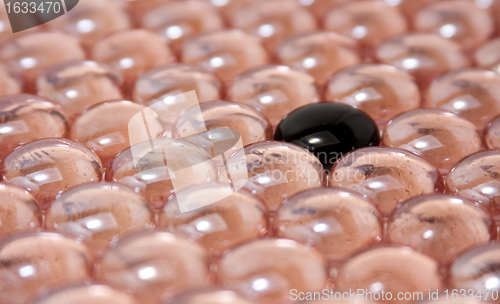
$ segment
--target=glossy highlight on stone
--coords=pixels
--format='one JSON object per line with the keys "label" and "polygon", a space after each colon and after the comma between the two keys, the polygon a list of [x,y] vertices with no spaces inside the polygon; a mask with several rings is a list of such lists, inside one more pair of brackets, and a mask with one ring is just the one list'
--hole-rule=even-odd
{"label": "glossy highlight on stone", "polygon": [[329,185],[333,187],[343,187],[354,190],[371,200],[384,216],[389,216],[399,204],[412,197],[443,191],[443,183],[442,176],[436,168],[422,158],[412,153],[399,149],[380,147],[369,147],[356,150],[343,156],[330,170]]}
{"label": "glossy highlight on stone", "polygon": [[224,303],[229,304],[251,304],[254,303],[244,297],[240,294],[232,290],[222,288],[214,287],[207,287],[203,288],[195,289],[187,292],[181,293],[175,296],[169,301],[163,303],[174,304],[220,304]]}
{"label": "glossy highlight on stone", "polygon": [[380,138],[379,131],[374,121],[367,114],[348,105],[339,103],[323,102],[304,106],[290,113],[280,122],[276,128],[274,136],[274,140],[289,142],[308,150],[316,156],[327,170],[344,154],[355,149],[378,145]]}
{"label": "glossy highlight on stone", "polygon": [[33,304],[65,304],[69,303],[76,304],[138,304],[135,300],[125,293],[117,291],[105,285],[77,285],[56,289],[51,291],[47,294],[34,301]]}
{"label": "glossy highlight on stone", "polygon": [[497,116],[490,122],[485,131],[484,136],[484,141],[487,148],[492,149],[500,149],[500,116]]}
{"label": "glossy highlight on stone", "polygon": [[273,235],[277,237],[292,239],[298,242],[312,246],[330,260],[342,260],[355,252],[380,242],[383,234],[381,216],[377,209],[366,199],[353,191],[337,188],[318,188],[300,192],[287,199],[274,215],[273,220]]}
{"label": "glossy highlight on stone", "polygon": [[44,139],[26,144],[15,150],[5,158],[2,164],[2,180],[7,183],[21,187],[29,191],[38,201],[42,209],[48,208],[56,196],[69,188],[80,184],[97,181],[101,181],[102,171],[102,164],[98,157],[84,146],[74,142],[64,139]]}
{"label": "glossy highlight on stone", "polygon": [[5,236],[14,233],[23,232],[21,231],[39,229],[42,225],[42,214],[35,199],[25,190],[8,184],[0,183],[0,236]]}

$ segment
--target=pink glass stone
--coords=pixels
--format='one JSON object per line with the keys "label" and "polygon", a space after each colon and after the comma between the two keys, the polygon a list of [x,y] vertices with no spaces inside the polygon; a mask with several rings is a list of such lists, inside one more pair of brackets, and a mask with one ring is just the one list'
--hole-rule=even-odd
{"label": "pink glass stone", "polygon": [[136,30],[124,31],[112,35],[98,42],[94,47],[92,51],[92,59],[99,62],[105,63],[111,66],[121,73],[124,79],[125,84],[124,86],[127,90],[131,90],[138,76],[153,68],[170,63],[175,62],[176,58],[163,38],[158,35],[142,29],[134,29]]}
{"label": "pink glass stone", "polygon": [[42,209],[48,208],[56,196],[69,188],[80,184],[97,181],[101,180],[102,172],[102,164],[98,157],[84,146],[65,139],[44,139],[24,145],[10,153],[4,160],[2,164],[2,181],[19,186],[29,191],[37,200]]}
{"label": "pink glass stone", "polygon": [[277,48],[276,55],[280,62],[302,72],[307,73],[313,77],[322,88],[331,76],[346,67],[360,63],[357,43],[353,40],[333,32],[315,32],[295,36],[288,39],[281,43]]}
{"label": "pink glass stone", "polygon": [[433,82],[426,94],[424,106],[428,108],[436,108],[450,111],[465,118],[474,124],[480,130],[484,129],[491,120],[500,113],[500,75],[493,72],[479,69],[461,69],[449,73],[441,77]]}
{"label": "pink glass stone", "polygon": [[42,214],[34,198],[25,190],[11,185],[0,183],[0,236],[3,237],[12,233],[17,233],[21,231],[36,229],[42,227]]}
{"label": "pink glass stone", "polygon": [[120,184],[106,183],[91,183],[75,187],[58,196],[45,215],[45,228],[56,231],[82,240],[88,248],[98,255],[102,254],[110,242],[114,241],[124,234],[134,231],[154,227],[154,215],[146,200],[130,188]]}
{"label": "pink glass stone", "polygon": [[115,290],[107,286],[101,285],[78,285],[76,286],[71,286],[64,288],[60,288],[52,291],[32,303],[35,304],[66,304],[70,303],[75,304],[138,304],[135,300],[126,294]]}
{"label": "pink glass stone", "polygon": [[446,189],[448,193],[469,199],[480,203],[484,208],[489,210],[496,220],[500,220],[500,151],[497,150],[479,152],[469,156],[458,162],[446,177]]}
{"label": "pink glass stone", "polygon": [[124,4],[117,0],[87,0],[79,2],[76,7],[64,15],[57,18],[45,24],[51,29],[62,31],[67,33],[79,39],[84,47],[89,50],[100,40],[109,35],[117,32],[127,30],[131,28],[131,23],[128,15],[125,10]]}
{"label": "pink glass stone", "polygon": [[488,69],[498,73],[500,72],[500,37],[495,39],[491,40],[479,48],[477,50],[474,55],[474,59],[477,66],[481,68]]}
{"label": "pink glass stone", "polygon": [[500,116],[498,116],[492,120],[485,131],[484,137],[484,141],[486,145],[487,148],[492,149],[500,149]]}
{"label": "pink glass stone", "polygon": [[293,70],[285,66],[271,65],[267,65],[250,70],[236,78],[234,82],[228,89],[228,99],[254,107],[266,116],[274,127],[289,113],[295,109],[308,104],[318,102],[320,98],[318,87],[313,77],[303,73]]}
{"label": "pink glass stone", "polygon": [[413,33],[391,39],[381,45],[376,52],[377,60],[382,63],[393,65],[407,71],[414,76],[423,91],[426,90],[430,83],[435,79],[453,70],[467,67],[471,65],[469,58],[465,55],[463,49],[459,44],[441,37],[435,34]]}
{"label": "pink glass stone", "polygon": [[408,20],[408,21],[412,21],[417,13],[423,8],[429,5],[429,4],[437,2],[442,0],[417,0],[419,1],[411,0],[384,0],[384,2],[391,6],[394,6],[398,8],[405,15]]}
{"label": "pink glass stone", "polygon": [[269,210],[272,212],[276,211],[281,205],[283,201],[294,194],[307,189],[324,186],[326,183],[326,177],[321,163],[313,154],[306,150],[293,144],[282,142],[268,141],[253,144],[245,147],[246,164],[240,164],[239,161],[235,165],[247,167],[248,173],[248,179],[246,182],[245,187],[264,202]]}
{"label": "pink glass stone", "polygon": [[416,31],[438,34],[444,38],[450,39],[461,44],[466,49],[472,49],[486,42],[493,33],[495,25],[493,19],[488,10],[480,7],[473,1],[451,0],[453,1],[444,1],[433,3],[423,8],[416,14],[413,26]]}
{"label": "pink glass stone", "polygon": [[245,241],[261,237],[267,232],[267,214],[266,209],[262,202],[248,192],[242,189],[236,192],[227,185],[217,184],[207,184],[184,189],[182,195],[186,198],[185,201],[202,202],[206,198],[221,196],[225,198],[212,204],[187,212],[181,212],[176,197],[172,196],[160,212],[158,226],[168,228],[172,231],[185,233],[202,245],[213,255],[220,255],[227,249]]}
{"label": "pink glass stone", "polygon": [[26,83],[26,88],[28,92],[32,92],[36,91],[36,79],[39,73],[47,68],[56,64],[76,60],[83,60],[85,56],[83,49],[81,48],[77,39],[66,34],[55,32],[35,32],[19,36],[7,41],[0,46],[0,61],[10,66],[13,70],[18,72],[23,76]]}
{"label": "pink glass stone", "polygon": [[370,147],[356,150],[343,156],[332,168],[330,172],[329,184],[333,187],[345,187],[354,190],[370,199],[375,206],[379,209],[384,216],[390,215],[400,203],[412,197],[424,194],[428,194],[442,191],[443,183],[441,175],[437,169],[422,158],[404,150],[390,148]]}
{"label": "pink glass stone", "polygon": [[173,1],[171,0],[128,0],[126,1],[128,13],[132,16],[133,20],[136,24],[136,25],[140,25],[140,22],[145,14],[151,10],[155,9],[158,6],[166,2]]}
{"label": "pink glass stone", "polygon": [[85,110],[90,107],[101,102],[111,100],[122,99],[122,95],[120,87],[122,83],[122,78],[118,72],[106,65],[91,61],[75,61],[54,66],[44,71],[37,80],[38,91],[38,95],[48,98],[61,106],[72,122],[73,120]]}
{"label": "pink glass stone", "polygon": [[[392,301],[386,299],[377,301],[380,303],[394,303],[398,293],[419,293],[428,294],[429,289],[433,291],[443,286],[437,262],[429,257],[405,247],[380,247],[361,252],[352,257],[341,267],[337,280],[337,287],[342,290],[350,290],[365,289],[373,294],[382,292],[389,293],[393,295]],[[396,303],[413,303],[413,298],[410,300],[399,299]],[[366,299],[371,300],[369,294]],[[371,297],[377,299],[375,295]]]}
{"label": "pink glass stone", "polygon": [[317,22],[312,14],[305,8],[294,1],[282,0],[267,0],[265,1],[256,1],[235,9],[229,18],[229,22],[232,27],[244,30],[246,32],[262,38],[264,44],[269,51],[274,50],[280,41],[293,35],[315,31],[317,27]]}
{"label": "pink glass stone", "polygon": [[147,29],[157,33],[169,41],[172,46],[176,51],[180,50],[184,41],[199,34],[223,29],[224,25],[223,21],[216,8],[210,4],[202,1],[168,1],[151,10],[145,14],[141,21],[142,26]]}
{"label": "pink glass stone", "polygon": [[347,0],[296,0],[297,2],[307,8],[318,18],[323,18],[325,14],[335,7],[341,4],[346,3],[349,1]]}
{"label": "pink glass stone", "polygon": [[482,140],[475,127],[472,123],[465,119],[447,111],[430,109],[418,109],[401,114],[390,121],[387,125],[382,138],[382,145],[403,149],[416,154],[422,157],[438,168],[443,175],[448,173],[459,160],[471,154],[482,150]]}
{"label": "pink glass stone", "polygon": [[[364,47],[371,50],[391,38],[403,34],[407,31],[407,23],[403,15],[395,8],[391,7],[380,1],[373,1],[368,0],[364,1],[350,1],[329,11],[325,16],[323,22],[324,28],[355,39]],[[371,57],[368,52],[366,57]]]}
{"label": "pink glass stone", "polygon": [[17,74],[12,72],[11,69],[4,65],[0,65],[0,96],[18,94],[22,93],[23,89],[23,83],[21,79]]}
{"label": "pink glass stone", "polygon": [[224,82],[231,82],[238,75],[252,68],[268,63],[268,55],[258,39],[247,34],[239,30],[224,30],[201,35],[189,40],[183,45],[181,57],[183,63],[199,65],[211,71]]}
{"label": "pink glass stone", "polygon": [[91,277],[93,262],[92,256],[86,247],[74,240],[55,233],[42,232],[38,233],[18,234],[0,240],[0,259],[2,266],[0,270],[0,291],[2,303],[15,304],[24,304],[39,293],[58,286],[79,283]]}
{"label": "pink glass stone", "polygon": [[168,232],[160,231],[145,231],[129,235],[121,239],[107,251],[98,266],[96,276],[97,280],[115,288],[129,292],[140,303],[159,303],[160,298],[166,299],[181,291],[205,285],[207,281],[208,271],[207,254],[201,246],[186,239]]}
{"label": "pink glass stone", "polygon": [[71,129],[70,134],[71,139],[84,145],[98,155],[102,162],[104,167],[107,167],[113,160],[118,153],[130,147],[129,128],[129,123],[135,115],[142,112],[147,117],[149,134],[153,139],[163,136],[165,129],[155,112],[143,110],[147,107],[128,101],[112,101],[97,105],[88,110],[75,121]]}
{"label": "pink glass stone", "polygon": [[318,188],[301,192],[287,199],[274,215],[273,220],[273,232],[276,237],[293,239],[301,243],[313,246],[329,260],[341,260],[355,252],[380,242],[383,233],[380,214],[374,206],[363,197],[356,193],[348,190],[329,188]]}
{"label": "pink glass stone", "polygon": [[196,289],[176,295],[168,302],[171,304],[220,304],[224,303],[229,304],[252,304],[252,302],[234,291],[226,289],[213,287],[206,288]]}
{"label": "pink glass stone", "polygon": [[365,112],[373,118],[379,126],[383,126],[393,117],[404,112],[416,109],[420,106],[421,96],[419,89],[412,76],[392,66],[379,64],[364,64],[354,66],[341,71],[330,79],[327,84],[324,95],[324,100],[344,103],[355,107]]}
{"label": "pink glass stone", "polygon": [[33,95],[23,94],[0,97],[0,159],[2,159],[20,145],[41,139],[56,137],[63,137],[67,135],[69,128],[68,123],[60,107],[51,103],[44,98]]}
{"label": "pink glass stone", "polygon": [[298,292],[310,292],[321,291],[326,286],[326,270],[323,259],[319,253],[306,246],[300,244],[292,240],[282,239],[266,239],[254,241],[231,250],[226,253],[220,261],[217,273],[217,279],[224,287],[233,289],[240,292],[248,298],[264,304],[279,303],[290,303],[290,290],[294,289]]}
{"label": "pink glass stone", "polygon": [[441,195],[428,195],[409,199],[390,217],[387,230],[388,240],[391,243],[410,247],[433,258],[444,266],[450,264],[456,256],[466,249],[486,243],[495,237],[496,231],[490,215],[482,208],[471,201],[453,196]]}

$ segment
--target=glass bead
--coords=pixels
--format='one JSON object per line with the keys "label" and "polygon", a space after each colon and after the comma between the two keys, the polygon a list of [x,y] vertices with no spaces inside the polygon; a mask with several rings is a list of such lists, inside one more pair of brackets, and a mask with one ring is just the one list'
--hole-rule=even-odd
{"label": "glass bead", "polygon": [[33,302],[33,304],[66,304],[70,303],[75,304],[137,304],[136,301],[126,294],[115,290],[105,285],[78,285],[74,286],[71,286],[64,288],[53,290]]}
{"label": "glass bead", "polygon": [[37,200],[42,209],[48,208],[56,196],[69,188],[80,184],[102,180],[102,164],[98,157],[84,146],[65,139],[42,139],[22,146],[11,153],[3,160],[2,167],[3,181],[12,184],[19,186],[29,191]]}
{"label": "glass bead", "polygon": [[335,7],[348,2],[348,0],[296,0],[297,2],[305,7],[310,11],[318,18],[323,18],[325,14]]}
{"label": "glass bead", "polygon": [[0,183],[0,237],[27,230],[37,229],[42,226],[42,214],[35,199],[25,190],[8,184]]}
{"label": "glass bead", "polygon": [[496,38],[491,40],[480,47],[475,52],[473,57],[475,62],[478,67],[491,70],[495,72],[500,73],[500,38]]}
{"label": "glass bead", "polygon": [[135,25],[139,26],[145,14],[151,10],[153,10],[160,5],[166,2],[173,1],[171,0],[126,0],[126,7],[133,20]]}
{"label": "glass bead", "polygon": [[15,73],[11,71],[11,69],[4,65],[0,65],[0,96],[19,94],[23,92],[23,82],[19,76]]}
{"label": "glass bead", "polygon": [[369,147],[356,150],[343,156],[334,166],[330,172],[329,184],[333,187],[345,187],[356,191],[371,200],[384,216],[388,216],[395,210],[398,205],[409,198],[424,194],[430,194],[443,191],[443,181],[441,175],[437,169],[422,158],[412,153],[399,149],[376,147]]}
{"label": "glass bead", "polygon": [[414,20],[416,14],[423,8],[431,4],[442,0],[417,0],[419,1],[411,0],[383,0],[387,5],[396,7],[406,16],[407,20],[411,22],[412,21]]}
{"label": "glass bead", "polygon": [[484,136],[484,141],[487,148],[492,149],[500,149],[500,116],[497,116],[490,122],[485,131]]}
{"label": "glass bead", "polygon": [[254,303],[245,298],[237,292],[227,289],[220,288],[216,287],[208,287],[204,288],[191,290],[187,292],[176,295],[168,302],[171,304],[250,304]]}
{"label": "glass bead", "polygon": [[287,199],[273,217],[273,234],[277,237],[291,239],[314,247],[329,260],[342,260],[355,252],[380,242],[383,233],[381,215],[373,205],[363,197],[355,192],[343,189],[325,188],[318,188],[301,192]]}

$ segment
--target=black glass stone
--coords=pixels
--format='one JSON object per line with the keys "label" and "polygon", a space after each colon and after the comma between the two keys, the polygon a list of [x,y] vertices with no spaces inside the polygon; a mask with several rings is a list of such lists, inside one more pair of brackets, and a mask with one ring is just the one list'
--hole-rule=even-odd
{"label": "black glass stone", "polygon": [[376,123],[365,113],[355,108],[345,104],[330,102],[323,102],[304,106],[295,110],[286,116],[278,125],[275,132],[274,139],[280,141],[290,142],[306,149],[317,156],[327,171],[344,154],[359,148],[379,145],[380,139],[380,134]]}

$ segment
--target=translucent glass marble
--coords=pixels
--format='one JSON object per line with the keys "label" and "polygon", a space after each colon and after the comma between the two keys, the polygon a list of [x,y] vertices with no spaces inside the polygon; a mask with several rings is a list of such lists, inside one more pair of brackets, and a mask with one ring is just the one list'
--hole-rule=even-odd
{"label": "translucent glass marble", "polygon": [[36,92],[36,79],[39,73],[47,68],[56,64],[76,60],[83,60],[85,56],[84,52],[77,39],[65,34],[57,32],[33,32],[25,35],[21,35],[7,41],[0,47],[0,61],[21,74],[26,82],[26,88],[28,92]]}
{"label": "translucent glass marble", "polygon": [[180,50],[184,41],[197,35],[202,33],[215,31],[224,28],[224,23],[216,8],[209,3],[202,1],[168,1],[147,12],[141,20],[141,24],[144,28],[157,33],[169,41],[173,48],[178,51]]}
{"label": "translucent glass marble", "polygon": [[495,72],[500,73],[500,38],[496,38],[491,40],[483,45],[477,49],[473,56],[475,62],[478,67],[491,70]]}
{"label": "translucent glass marble", "polygon": [[21,78],[8,67],[4,65],[0,65],[0,96],[18,94],[22,93],[23,89],[23,82]]}
{"label": "translucent glass marble", "polygon": [[458,162],[446,177],[446,189],[448,193],[469,199],[480,203],[484,208],[489,210],[496,220],[500,220],[500,150],[492,150],[476,153],[471,155]]}
{"label": "translucent glass marble", "polygon": [[335,187],[345,187],[354,190],[370,199],[375,206],[379,209],[384,216],[390,215],[400,203],[412,197],[424,194],[429,194],[443,191],[443,181],[441,175],[437,169],[422,158],[404,150],[390,148],[370,147],[356,150],[343,156],[334,166],[330,172],[329,185]]}
{"label": "translucent glass marble", "polygon": [[448,173],[455,164],[461,159],[471,154],[482,150],[482,140],[474,125],[467,120],[461,117],[447,111],[431,109],[418,109],[401,114],[390,121],[387,125],[382,138],[382,145],[403,149],[414,153],[422,157],[438,168],[443,175]]}
{"label": "translucent glass marble", "polygon": [[399,9],[408,19],[408,21],[412,21],[415,17],[416,14],[423,8],[432,3],[434,3],[439,1],[441,0],[421,0],[417,1],[413,0],[382,0],[388,5],[393,6],[399,8]]}
{"label": "translucent glass marble", "polygon": [[12,233],[17,233],[22,231],[36,229],[42,227],[42,214],[35,199],[25,190],[11,185],[0,183],[0,236],[5,236]]}
{"label": "translucent glass marble", "polygon": [[72,121],[85,110],[90,107],[101,102],[110,100],[121,99],[122,95],[120,87],[122,82],[122,78],[118,72],[106,65],[91,61],[75,61],[54,66],[44,71],[37,80],[38,95],[45,97],[60,105],[71,120]]}
{"label": "translucent glass marble", "polygon": [[230,25],[235,28],[241,29],[262,39],[264,44],[268,50],[274,50],[277,45],[284,39],[293,35],[315,31],[317,27],[317,22],[312,14],[305,8],[301,6],[295,1],[279,0],[267,0],[265,1],[257,1],[236,8],[229,18]]}
{"label": "translucent glass marble", "polygon": [[162,4],[171,0],[128,0],[126,1],[127,9],[128,13],[131,15],[136,26],[139,26],[144,14]]}
{"label": "translucent glass marble", "polygon": [[466,249],[487,243],[496,236],[496,228],[492,223],[491,217],[485,210],[469,200],[445,195],[429,195],[413,198],[405,202],[391,217],[388,224],[387,240],[391,243],[410,247],[431,257],[443,265],[450,264],[456,256]]}
{"label": "translucent glass marble", "polygon": [[282,238],[293,239],[301,243],[313,246],[327,258],[331,260],[341,260],[355,252],[380,242],[383,233],[380,214],[374,206],[362,196],[352,191],[335,188],[318,188],[301,192],[287,199],[273,217],[273,235]]}
{"label": "translucent glass marble", "polygon": [[43,232],[39,233],[17,234],[0,240],[0,260],[2,264],[0,271],[0,291],[3,303],[14,304],[22,304],[26,303],[40,292],[59,286],[79,283],[90,278],[92,272],[93,262],[92,256],[85,246],[71,239],[55,233]]}
{"label": "translucent glass marble", "polygon": [[242,163],[238,160],[234,165],[247,167],[248,173],[248,180],[244,186],[264,202],[269,210],[273,212],[277,210],[285,199],[300,191],[325,185],[326,179],[322,164],[313,154],[302,148],[290,143],[269,141],[252,144],[245,147],[246,163]]}
{"label": "translucent glass marble", "polygon": [[192,239],[203,245],[211,254],[218,255],[225,250],[242,242],[261,237],[267,232],[267,214],[266,209],[262,202],[245,190],[241,189],[236,192],[228,185],[218,184],[205,184],[183,190],[186,200],[203,201],[205,197],[226,196],[224,199],[212,204],[187,212],[180,212],[178,201],[175,196],[170,197],[160,213],[158,225],[174,231],[185,233]]}
{"label": "translucent glass marble", "polygon": [[323,259],[319,253],[306,246],[300,244],[292,240],[282,239],[266,239],[251,242],[227,252],[220,261],[217,273],[217,279],[220,284],[227,288],[233,289],[241,293],[251,300],[266,304],[277,303],[290,303],[290,290],[295,289],[299,292],[308,292],[321,291],[325,286],[327,278]]}
{"label": "translucent glass marble", "polygon": [[121,239],[107,251],[98,266],[96,276],[97,280],[117,289],[129,292],[140,303],[158,303],[161,298],[165,299],[181,291],[205,285],[207,281],[208,271],[207,254],[201,246],[177,235],[162,231],[144,231],[129,235]]}
{"label": "translucent glass marble", "polygon": [[392,66],[380,64],[361,64],[345,69],[336,74],[328,81],[324,95],[324,100],[339,102],[351,105],[367,113],[376,121],[379,126],[383,126],[393,117],[401,113],[415,109],[420,106],[421,96],[419,89],[412,76]]}
{"label": "translucent glass marble", "polygon": [[480,130],[484,129],[491,120],[500,113],[500,75],[493,72],[479,69],[460,69],[447,74],[433,82],[426,94],[424,106],[428,108],[436,108],[450,111],[465,118],[474,124]]}
{"label": "translucent glass marble", "polygon": [[33,302],[33,304],[65,304],[69,303],[76,304],[137,304],[137,302],[127,294],[117,291],[107,286],[101,285],[78,285],[74,286],[70,286],[65,288],[60,288],[52,291]]}
{"label": "translucent glass marble", "polygon": [[313,77],[303,73],[290,69],[289,67],[276,65],[267,65],[250,70],[236,78],[233,84],[229,87],[227,96],[229,100],[246,104],[255,108],[263,113],[269,120],[273,126],[276,126],[282,118],[295,109],[308,104],[318,102],[320,97],[318,88]]}
{"label": "translucent glass marble", "polygon": [[142,29],[136,29],[134,30],[120,32],[107,37],[99,41],[92,50],[92,59],[99,62],[105,63],[111,66],[121,73],[124,79],[124,87],[131,90],[138,76],[151,69],[159,66],[174,62],[177,60],[164,39],[160,36]]}
{"label": "translucent glass marble", "polygon": [[238,75],[250,69],[267,63],[269,59],[267,53],[260,43],[259,39],[243,32],[243,31],[233,29],[213,32],[198,36],[187,41],[183,46],[181,55],[183,63],[190,64],[197,64],[211,71],[224,82],[231,82]]}
{"label": "translucent glass marble", "polygon": [[307,8],[319,18],[321,18],[333,8],[344,3],[348,3],[348,0],[295,0],[299,3]]}
{"label": "translucent glass marble", "polygon": [[63,137],[67,135],[69,128],[68,122],[60,107],[48,101],[47,99],[33,95],[23,94],[0,97],[0,160],[20,145],[40,139],[56,137]]}
{"label": "translucent glass marble", "polygon": [[57,197],[45,214],[45,228],[52,230],[80,239],[96,254],[102,254],[110,242],[115,241],[122,235],[138,230],[154,227],[154,215],[146,200],[130,188],[120,184],[106,183],[91,183],[72,188]]}
{"label": "translucent glass marble", "polygon": [[484,136],[484,141],[487,148],[492,149],[500,149],[500,116],[497,116],[490,122],[485,131]]}
{"label": "translucent glass marble", "polygon": [[102,164],[98,157],[84,146],[65,139],[44,139],[26,144],[15,150],[5,158],[2,164],[2,181],[19,186],[29,191],[37,200],[42,209],[46,209],[57,195],[71,187],[81,184],[100,180],[102,175]]}
{"label": "translucent glass marble", "polygon": [[220,304],[224,303],[231,304],[252,304],[252,302],[236,292],[228,289],[212,287],[208,287],[206,288],[196,289],[183,293],[174,296],[169,302],[171,304]]}
{"label": "translucent glass marble", "polygon": [[[366,290],[372,293],[379,293],[379,298],[381,292],[392,293],[392,300],[381,300],[376,302],[385,303],[394,303],[398,293],[404,293],[409,292],[410,294],[419,293],[428,294],[429,290],[434,290],[442,288],[441,278],[437,262],[429,257],[405,247],[380,247],[364,251],[352,257],[341,267],[337,280],[337,287],[342,290],[355,290],[359,289]],[[397,303],[412,303],[412,300],[398,300]]]}
{"label": "translucent glass marble", "polygon": [[487,41],[493,33],[495,29],[495,23],[489,11],[479,6],[473,1],[451,0],[453,1],[444,1],[433,3],[423,8],[417,13],[413,23],[413,26],[416,31],[438,34],[444,38],[450,39],[461,44],[466,49],[473,49],[481,45]]}
{"label": "translucent glass marble", "polygon": [[75,121],[71,129],[70,134],[71,139],[84,145],[88,148],[96,153],[100,158],[104,167],[110,164],[118,153],[130,147],[130,134],[129,123],[134,116],[139,113],[143,113],[148,121],[149,136],[153,139],[163,136],[165,130],[156,113],[152,111],[144,111],[145,106],[127,101],[112,101],[97,105],[88,110]]}
{"label": "translucent glass marble", "polygon": [[276,56],[281,63],[308,74],[315,78],[315,79],[322,88],[332,75],[344,68],[360,63],[361,60],[359,56],[357,43],[352,39],[340,35],[334,32],[328,32],[317,32],[298,35],[290,38],[284,41],[277,47]]}
{"label": "translucent glass marble", "polygon": [[414,76],[423,91],[425,91],[431,82],[438,77],[456,69],[467,67],[471,65],[469,58],[465,55],[462,47],[457,43],[441,37],[437,34],[415,33],[411,33],[391,39],[379,46],[376,53],[376,58],[379,62],[395,66],[407,71]]}

